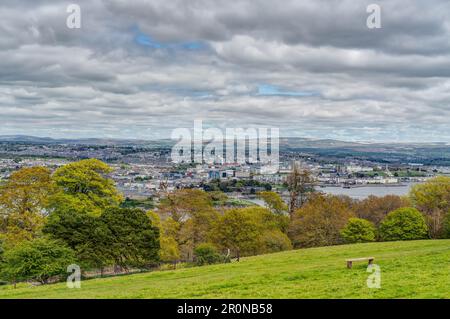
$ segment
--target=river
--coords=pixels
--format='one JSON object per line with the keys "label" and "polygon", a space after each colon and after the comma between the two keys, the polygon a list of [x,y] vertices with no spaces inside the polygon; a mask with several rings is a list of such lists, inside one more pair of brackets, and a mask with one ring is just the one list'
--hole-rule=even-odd
{"label": "river", "polygon": [[379,196],[380,197],[387,195],[396,195],[400,196],[407,195],[413,185],[417,183],[409,183],[404,185],[398,186],[365,186],[352,188],[334,187],[318,187],[317,190],[330,194],[337,195],[346,195],[352,198],[358,199],[362,199],[366,198],[371,195]]}
{"label": "river", "polygon": [[[371,195],[381,197],[387,195],[395,195],[402,196],[407,195],[413,185],[415,185],[418,183],[410,183],[399,186],[385,186],[381,185],[373,186],[364,186],[351,188],[335,187],[317,187],[316,189],[325,193],[335,195],[346,195],[352,198],[361,200],[366,198]],[[254,203],[263,207],[265,202],[260,199],[256,198],[249,198],[245,196],[232,196],[230,197],[245,199]]]}

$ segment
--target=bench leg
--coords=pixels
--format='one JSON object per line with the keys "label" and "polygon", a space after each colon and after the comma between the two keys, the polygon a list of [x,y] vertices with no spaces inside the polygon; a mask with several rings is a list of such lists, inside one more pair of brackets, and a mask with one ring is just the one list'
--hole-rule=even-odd
{"label": "bench leg", "polygon": [[352,268],[352,261],[347,261],[347,268],[350,269]]}

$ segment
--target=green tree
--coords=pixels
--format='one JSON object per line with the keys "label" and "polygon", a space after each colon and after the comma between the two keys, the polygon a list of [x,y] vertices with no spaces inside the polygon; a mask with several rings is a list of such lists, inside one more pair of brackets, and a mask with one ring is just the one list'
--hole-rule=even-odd
{"label": "green tree", "polygon": [[268,253],[292,249],[292,244],[287,235],[290,219],[288,215],[274,213],[267,209],[260,207],[248,207],[247,209],[251,211],[255,215],[260,226],[260,251],[257,253]]}
{"label": "green tree", "polygon": [[266,208],[258,207],[241,208],[226,210],[218,220],[211,232],[211,237],[214,243],[219,247],[223,249],[230,249],[238,259],[242,255],[253,255],[261,253],[280,251],[292,248],[289,238],[282,231],[283,226],[280,222],[280,217],[289,218],[286,216],[281,216],[274,214]]}
{"label": "green tree", "polygon": [[163,234],[160,238],[160,244],[161,248],[160,253],[160,258],[162,262],[171,263],[173,263],[175,268],[178,260],[180,260],[180,252],[178,244],[174,238],[173,237],[163,236]]}
{"label": "green tree", "polygon": [[264,191],[258,193],[258,197],[262,199],[266,204],[269,209],[275,214],[279,214],[280,215],[284,214],[288,211],[288,207],[286,203],[283,200],[280,195],[272,191]]}
{"label": "green tree", "polygon": [[109,242],[114,238],[107,225],[99,218],[107,208],[118,206],[122,198],[116,189],[113,181],[106,176],[112,171],[109,166],[97,159],[90,159],[68,164],[57,169],[53,175],[57,190],[49,199],[48,209],[50,213],[43,231],[53,238],[62,240],[75,251],[80,262],[87,268],[102,268],[115,262],[110,253]]}
{"label": "green tree", "polygon": [[445,216],[450,213],[450,177],[438,176],[424,183],[413,186],[409,194],[414,207],[420,211],[425,215],[427,224],[432,238],[439,238],[444,236],[444,224]]}
{"label": "green tree", "polygon": [[220,217],[213,230],[212,233],[213,240],[221,247],[225,249],[231,249],[239,261],[240,255],[248,255],[257,254],[259,242],[261,231],[260,233],[260,228],[254,214],[249,209],[231,209],[224,212],[224,214]]}
{"label": "green tree", "polygon": [[370,242],[374,241],[376,237],[376,229],[374,225],[369,221],[364,219],[358,218],[350,218],[347,224],[341,231],[341,235],[345,242],[349,243],[353,243]]}
{"label": "green tree", "polygon": [[175,238],[179,224],[174,221],[170,217],[163,221],[162,221],[157,213],[153,211],[148,211],[147,215],[150,219],[153,225],[159,229],[160,237],[160,261],[167,263],[173,263],[176,269],[176,264],[181,258],[179,246]]}
{"label": "green tree", "polygon": [[347,223],[350,218],[355,216],[351,209],[346,198],[330,195],[316,194],[309,199],[308,202],[295,212],[293,216],[289,231],[289,236],[295,247],[301,247],[324,246],[333,245],[342,243],[342,239],[340,235],[340,231]]}
{"label": "green tree", "polygon": [[88,268],[101,268],[113,264],[126,269],[128,266],[143,267],[150,265],[158,261],[159,245],[159,229],[153,225],[146,213],[138,209],[109,208],[99,217],[84,213],[76,213],[60,210],[51,214],[43,231],[53,238],[62,240],[75,251],[82,265]]}
{"label": "green tree", "polygon": [[130,266],[139,267],[144,267],[152,265],[159,261],[159,252],[160,248],[159,235],[159,229],[153,225],[145,212],[139,209],[108,208],[99,218],[107,229],[106,236],[109,246],[108,253],[111,260],[114,260],[115,265],[119,266],[126,269]]}
{"label": "green tree", "polygon": [[199,211],[209,210],[213,207],[213,203],[211,197],[205,192],[201,190],[195,189],[181,189],[169,194],[164,198],[162,198],[159,207],[159,214],[169,216],[175,221],[180,222],[189,218],[194,214]]}
{"label": "green tree", "polygon": [[167,197],[162,199],[158,211],[158,213],[167,224],[171,226],[171,231],[175,233],[170,235],[177,241],[182,258],[186,260],[192,260],[194,247],[203,242],[208,242],[210,231],[213,225],[219,216],[218,212],[213,208],[213,201],[210,195],[204,191],[195,189],[182,189],[167,195]]}
{"label": "green tree", "polygon": [[410,206],[408,199],[395,195],[388,195],[381,197],[371,195],[363,200],[359,202],[355,203],[354,208],[356,215],[360,218],[365,219],[373,223],[378,227],[381,222],[386,216],[390,212],[399,208],[406,207]]}
{"label": "green tree", "polygon": [[89,209],[91,214],[99,216],[105,208],[118,205],[124,200],[118,192],[112,179],[107,178],[107,174],[111,173],[112,169],[106,164],[96,159],[89,159],[68,164],[61,167],[56,170],[53,175],[53,179],[59,188],[60,192],[56,198],[53,198],[53,209],[57,208],[61,201],[66,201],[72,199],[77,200]]}
{"label": "green tree", "polygon": [[78,259],[82,268],[97,268],[101,269],[114,263],[109,254],[110,246],[110,233],[105,224],[101,222],[99,218],[91,215],[85,212],[76,212],[59,208],[61,209],[51,213],[43,230],[43,232],[53,238],[65,242],[69,247],[75,251]]}
{"label": "green tree", "polygon": [[3,238],[6,246],[13,246],[23,241],[32,239],[38,237],[45,222],[46,208],[49,197],[54,191],[54,185],[51,179],[50,171],[43,167],[34,167],[30,168],[24,168],[12,173],[6,183],[0,187],[0,238]]}
{"label": "green tree", "polygon": [[245,211],[247,211],[254,215],[254,217],[261,229],[261,232],[267,230],[278,230],[282,232],[282,233],[286,233],[288,229],[290,220],[289,216],[272,213],[269,209],[261,207],[255,206],[251,206],[249,207],[241,208]]}
{"label": "green tree", "polygon": [[22,242],[13,248],[6,251],[4,255],[4,261],[2,268],[1,276],[7,280],[14,283],[26,280],[35,280],[44,284],[47,283],[49,278],[55,276],[65,274],[69,265],[75,263],[74,252],[62,243],[44,238],[39,238],[31,241]]}
{"label": "green tree", "polygon": [[6,223],[6,229],[0,234],[0,238],[2,238],[5,242],[5,246],[9,247],[13,247],[21,242],[31,240],[38,237],[41,233],[42,228],[45,222],[45,216],[28,211],[21,214],[13,213],[8,216]]}
{"label": "green tree", "polygon": [[380,226],[380,235],[383,240],[387,241],[406,240],[423,239],[428,237],[428,227],[422,214],[416,208],[400,208],[388,214],[382,222]]}
{"label": "green tree", "polygon": [[12,213],[23,214],[27,212],[32,212],[38,214],[45,214],[44,210],[47,203],[48,197],[54,190],[54,186],[51,179],[51,173],[47,168],[41,167],[33,167],[29,168],[23,168],[11,174],[8,180],[4,185],[0,186],[0,207],[3,213],[7,215]]}

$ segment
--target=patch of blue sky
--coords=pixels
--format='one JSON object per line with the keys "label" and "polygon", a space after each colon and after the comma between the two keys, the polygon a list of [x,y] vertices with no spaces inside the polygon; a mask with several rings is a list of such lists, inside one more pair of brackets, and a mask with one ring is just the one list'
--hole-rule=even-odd
{"label": "patch of blue sky", "polygon": [[153,48],[155,49],[159,49],[163,47],[162,44],[156,41],[155,41],[150,37],[144,34],[137,34],[135,37],[135,42],[140,45]]}
{"label": "patch of blue sky", "polygon": [[136,44],[153,49],[161,49],[184,50],[192,51],[197,50],[202,50],[207,48],[207,44],[201,41],[172,42],[161,42],[154,39],[150,36],[141,32],[137,29],[134,29],[135,35],[134,40]]}
{"label": "patch of blue sky", "polygon": [[259,85],[258,86],[258,90],[257,95],[260,96],[282,96],[297,97],[301,97],[318,96],[320,92],[312,91],[297,91],[287,90],[273,85],[267,84],[261,84]]}

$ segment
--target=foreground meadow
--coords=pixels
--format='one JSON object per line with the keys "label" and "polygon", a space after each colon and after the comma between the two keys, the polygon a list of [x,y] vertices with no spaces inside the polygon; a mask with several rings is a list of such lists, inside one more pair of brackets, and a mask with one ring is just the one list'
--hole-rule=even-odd
{"label": "foreground meadow", "polygon": [[[15,289],[11,286],[0,287],[0,298],[450,298],[450,240],[423,240],[419,241],[387,242],[347,245],[296,250],[245,258],[238,262],[217,265],[153,272],[83,281],[80,289],[68,289],[64,283],[33,287],[27,284],[21,284]],[[365,283],[370,274],[366,272],[367,264],[357,262],[352,269],[346,269],[345,258],[375,256],[375,263],[381,267],[381,289],[369,289]]]}

